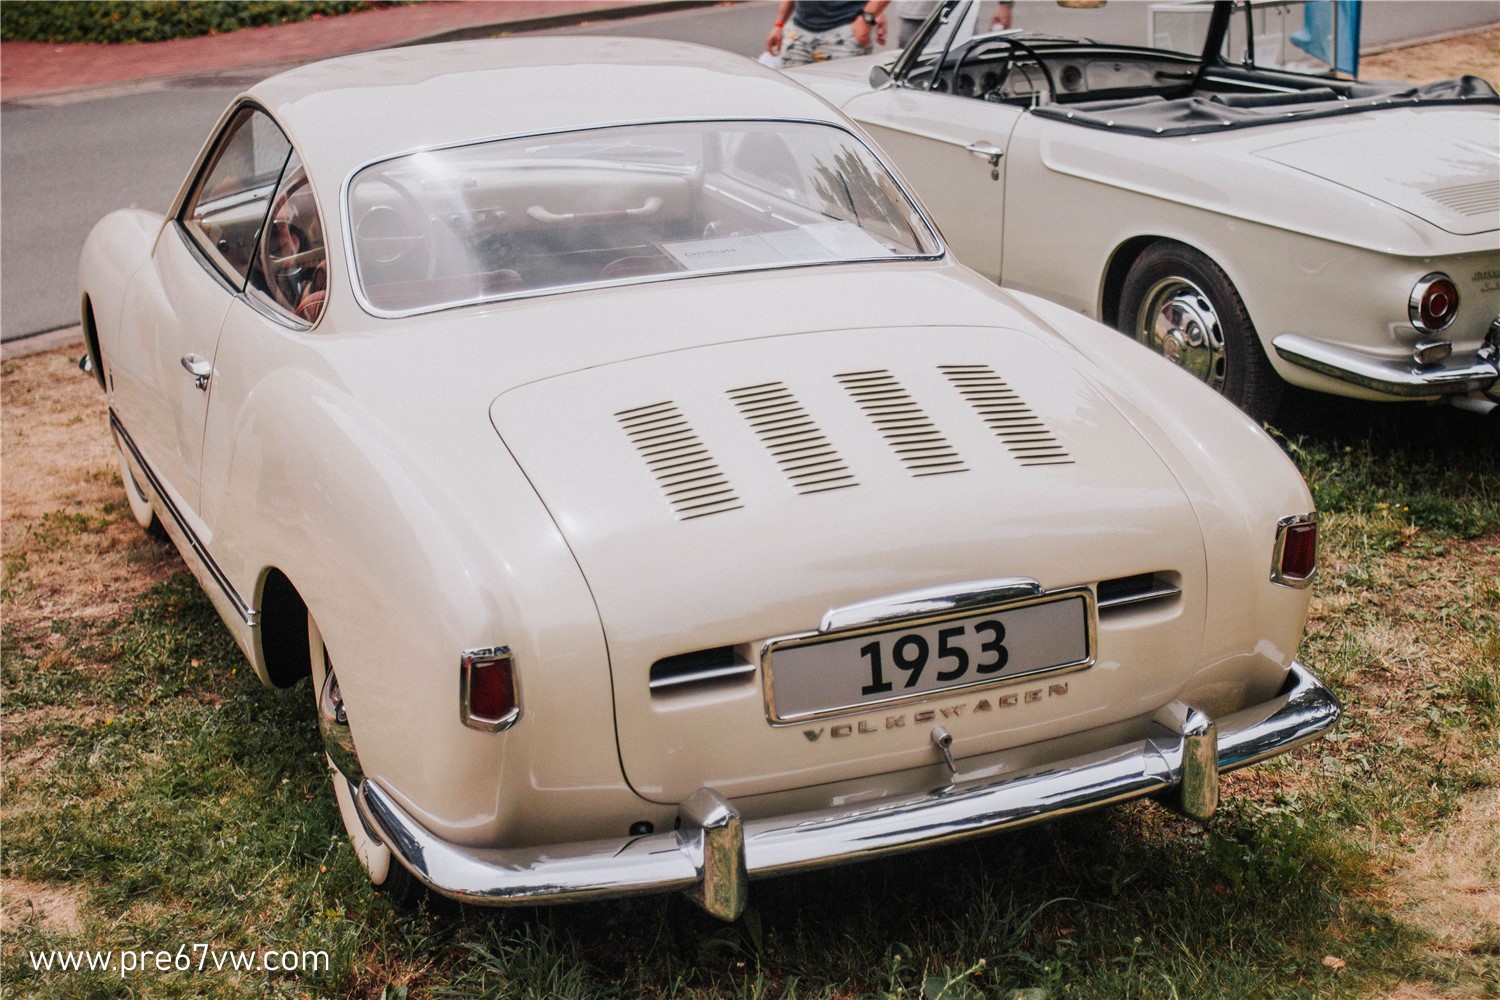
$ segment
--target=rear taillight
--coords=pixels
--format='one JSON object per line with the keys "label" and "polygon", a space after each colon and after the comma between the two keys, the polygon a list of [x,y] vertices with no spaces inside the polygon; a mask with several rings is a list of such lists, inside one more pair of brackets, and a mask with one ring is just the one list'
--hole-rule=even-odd
{"label": "rear taillight", "polygon": [[466,726],[488,732],[502,731],[517,722],[520,713],[513,659],[508,646],[466,651],[462,657],[460,694],[461,718]]}
{"label": "rear taillight", "polygon": [[1425,276],[1416,283],[1409,298],[1409,317],[1414,327],[1421,333],[1437,333],[1451,325],[1456,317],[1459,304],[1459,294],[1456,284],[1446,275],[1436,271]]}
{"label": "rear taillight", "polygon": [[1317,565],[1317,514],[1312,513],[1280,519],[1277,526],[1271,570],[1271,579],[1274,583],[1296,588],[1307,588],[1315,574]]}

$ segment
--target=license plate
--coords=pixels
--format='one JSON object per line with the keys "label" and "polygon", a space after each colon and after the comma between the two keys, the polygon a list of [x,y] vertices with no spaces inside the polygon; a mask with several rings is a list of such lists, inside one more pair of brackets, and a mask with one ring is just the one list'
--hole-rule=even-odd
{"label": "license plate", "polygon": [[771,722],[787,723],[925,697],[935,693],[1001,684],[1018,678],[1085,667],[1094,661],[1089,602],[1085,592],[1073,591],[940,618],[913,619],[852,632],[796,637],[769,643],[763,655]]}

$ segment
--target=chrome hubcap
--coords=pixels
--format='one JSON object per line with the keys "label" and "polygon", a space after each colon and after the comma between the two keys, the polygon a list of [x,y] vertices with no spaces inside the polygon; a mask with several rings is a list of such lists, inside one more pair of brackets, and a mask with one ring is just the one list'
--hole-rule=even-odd
{"label": "chrome hubcap", "polygon": [[1189,280],[1175,276],[1158,281],[1147,293],[1137,321],[1136,339],[1186,370],[1217,391],[1223,391],[1228,369],[1223,333],[1219,319],[1208,296]]}

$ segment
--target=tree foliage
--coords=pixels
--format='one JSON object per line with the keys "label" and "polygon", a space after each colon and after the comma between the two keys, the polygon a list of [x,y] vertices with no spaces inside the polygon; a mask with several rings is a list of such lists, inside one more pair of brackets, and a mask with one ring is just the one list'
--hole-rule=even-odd
{"label": "tree foliage", "polygon": [[251,27],[287,23],[393,5],[387,0],[199,0],[188,4],[171,0],[33,0],[5,4],[0,9],[0,38],[6,41],[39,41],[53,43],[133,43],[218,34]]}

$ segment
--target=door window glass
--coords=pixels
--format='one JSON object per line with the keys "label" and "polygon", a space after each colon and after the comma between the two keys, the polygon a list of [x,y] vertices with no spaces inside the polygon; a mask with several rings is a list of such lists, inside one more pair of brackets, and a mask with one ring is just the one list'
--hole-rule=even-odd
{"label": "door window glass", "polygon": [[232,119],[197,184],[180,219],[191,238],[237,287],[242,287],[255,260],[258,237],[292,147],[283,134],[264,113],[247,106]]}

